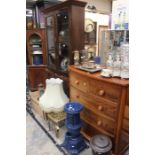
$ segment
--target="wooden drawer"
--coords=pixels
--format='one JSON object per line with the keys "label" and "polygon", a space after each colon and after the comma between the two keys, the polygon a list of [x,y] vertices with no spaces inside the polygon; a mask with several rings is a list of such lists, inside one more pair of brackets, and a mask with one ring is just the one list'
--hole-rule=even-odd
{"label": "wooden drawer", "polygon": [[73,87],[70,87],[70,90],[71,94],[70,92],[71,101],[78,101],[86,107],[95,113],[103,117],[112,118],[112,120],[116,120],[117,118],[117,108],[118,108],[117,104],[114,103],[110,101],[106,100],[103,99],[102,101],[94,100],[93,99],[90,95],[86,95],[86,94],[80,91]]}
{"label": "wooden drawer", "polygon": [[124,118],[129,119],[129,106],[127,105],[126,104],[125,109]]}
{"label": "wooden drawer", "polygon": [[89,88],[89,84],[88,81],[90,81],[86,78],[77,74],[73,73],[71,73],[70,76],[70,85],[71,85],[80,90],[84,92],[88,92]]}
{"label": "wooden drawer", "polygon": [[[86,139],[89,140],[94,136],[100,134],[101,134],[101,132],[93,127],[89,124],[84,121],[82,121],[82,127],[81,132]],[[113,136],[108,137],[112,140],[113,143]]]}
{"label": "wooden drawer", "polygon": [[127,132],[129,132],[129,120],[125,119],[123,119],[123,129]]}
{"label": "wooden drawer", "polygon": [[114,102],[119,102],[121,91],[121,87],[119,86],[108,83],[103,83],[102,81],[90,80],[90,93],[102,99],[103,98],[110,100]]}
{"label": "wooden drawer", "polygon": [[85,121],[90,123],[90,125],[91,125],[100,131],[100,132],[108,134],[111,136],[114,135],[115,123],[116,122],[111,121],[97,115],[91,111],[86,108],[84,108],[84,109],[81,113],[81,118]]}

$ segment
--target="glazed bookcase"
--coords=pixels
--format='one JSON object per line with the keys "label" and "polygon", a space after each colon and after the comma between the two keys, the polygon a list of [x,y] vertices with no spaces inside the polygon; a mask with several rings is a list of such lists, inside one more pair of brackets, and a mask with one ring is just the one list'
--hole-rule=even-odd
{"label": "glazed bookcase", "polygon": [[47,51],[48,67],[53,71],[57,72],[62,75],[67,74],[68,70],[68,65],[73,64],[73,52],[76,50],[83,50],[84,48],[84,36],[85,38],[84,29],[84,10],[86,3],[81,1],[73,0],[71,1],[67,1],[53,6],[43,10],[43,12],[45,16],[45,22],[47,41]]}
{"label": "glazed bookcase", "polygon": [[28,78],[29,82],[30,90],[35,91],[33,90],[37,90],[39,84],[41,83],[45,85],[45,80],[47,77],[46,68],[47,70],[47,64],[46,47],[46,33],[45,29],[30,29],[26,31],[26,40],[27,58],[27,64]]}

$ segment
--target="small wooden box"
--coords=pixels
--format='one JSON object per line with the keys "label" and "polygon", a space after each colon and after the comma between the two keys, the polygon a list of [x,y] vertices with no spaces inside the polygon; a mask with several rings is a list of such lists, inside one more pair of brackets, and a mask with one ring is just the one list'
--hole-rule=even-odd
{"label": "small wooden box", "polygon": [[31,92],[30,90],[30,95],[32,103],[32,107],[34,111],[40,115],[40,116],[44,118],[44,114],[39,105],[39,99],[38,101],[39,97],[39,91]]}

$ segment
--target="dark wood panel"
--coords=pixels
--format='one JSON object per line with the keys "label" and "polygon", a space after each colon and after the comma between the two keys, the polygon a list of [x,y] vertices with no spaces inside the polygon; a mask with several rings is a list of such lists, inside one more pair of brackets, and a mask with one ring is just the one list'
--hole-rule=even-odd
{"label": "dark wood panel", "polygon": [[51,12],[67,7],[71,7],[69,6],[75,5],[81,7],[85,7],[87,3],[85,2],[80,1],[76,0],[68,0],[64,2],[53,6],[42,10],[44,14],[45,13],[48,14],[46,13],[51,13]]}
{"label": "dark wood panel", "polygon": [[29,65],[28,70],[28,75],[30,90],[33,91],[37,90],[38,88],[38,86],[41,82],[44,86],[45,88],[45,81],[48,77],[48,75],[46,71],[46,67],[30,67]]}

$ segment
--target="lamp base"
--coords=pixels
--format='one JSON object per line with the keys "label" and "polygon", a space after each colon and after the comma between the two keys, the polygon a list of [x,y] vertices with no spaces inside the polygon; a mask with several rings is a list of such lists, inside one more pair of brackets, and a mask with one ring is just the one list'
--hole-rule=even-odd
{"label": "lamp base", "polygon": [[71,155],[78,155],[78,153],[82,151],[84,149],[88,147],[84,141],[84,140],[81,134],[78,135],[80,136],[74,137],[68,132],[67,132],[65,136],[65,140],[64,140],[63,144],[60,145],[60,147],[64,147],[69,153]]}

